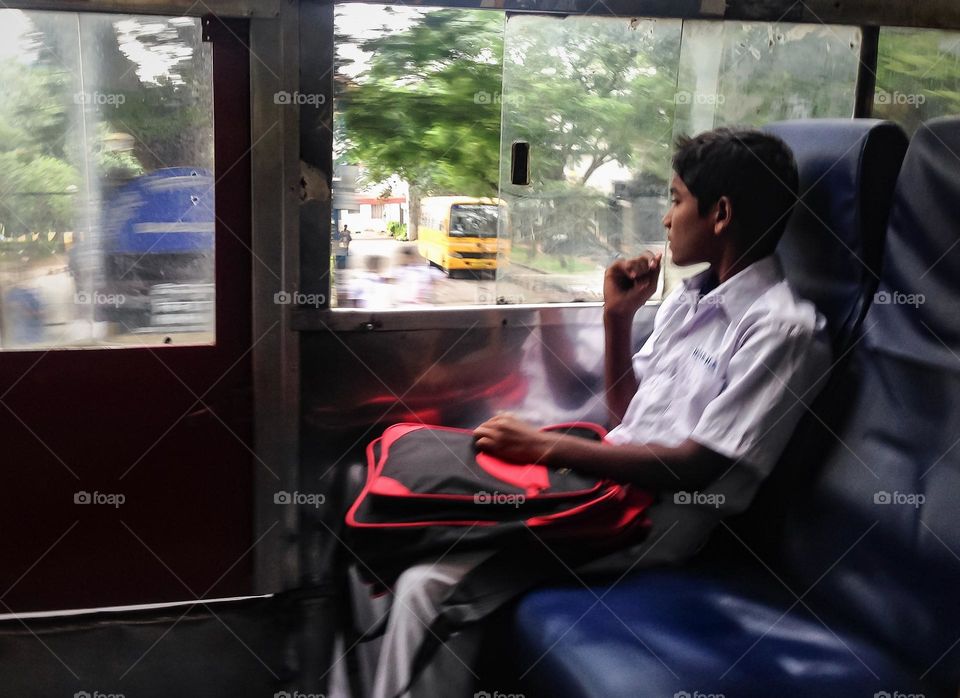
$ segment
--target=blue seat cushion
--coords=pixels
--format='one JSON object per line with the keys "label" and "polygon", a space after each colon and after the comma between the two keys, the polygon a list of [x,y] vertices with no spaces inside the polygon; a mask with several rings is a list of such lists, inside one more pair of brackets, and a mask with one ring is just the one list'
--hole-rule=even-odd
{"label": "blue seat cushion", "polygon": [[838,627],[827,627],[785,590],[783,594],[763,583],[754,584],[735,574],[719,576],[697,571],[666,568],[641,572],[610,586],[541,589],[528,594],[519,603],[513,621],[515,669],[535,695],[592,698],[662,698],[717,694],[740,698],[801,697],[835,698],[871,697],[879,691],[917,693],[920,679],[884,651]]}

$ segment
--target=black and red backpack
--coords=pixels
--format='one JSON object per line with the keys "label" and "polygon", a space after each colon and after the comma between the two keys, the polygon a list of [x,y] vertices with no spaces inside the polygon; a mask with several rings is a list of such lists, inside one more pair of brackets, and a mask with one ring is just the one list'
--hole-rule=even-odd
{"label": "black and red backpack", "polygon": [[[412,564],[450,550],[502,546],[535,536],[555,550],[605,550],[642,539],[648,527],[645,511],[653,501],[649,493],[619,483],[587,477],[566,469],[552,469],[540,464],[517,464],[503,461],[476,450],[471,430],[401,422],[390,427],[367,447],[367,478],[364,487],[346,515],[350,547],[361,561],[360,573],[373,583],[389,586],[401,571]],[[587,422],[554,425],[543,429],[602,441],[606,433],[602,427]]]}

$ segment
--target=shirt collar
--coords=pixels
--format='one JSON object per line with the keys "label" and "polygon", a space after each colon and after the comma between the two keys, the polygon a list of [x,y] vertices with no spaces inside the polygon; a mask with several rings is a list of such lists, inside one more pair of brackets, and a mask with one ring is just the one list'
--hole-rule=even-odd
{"label": "shirt collar", "polygon": [[[717,286],[699,300],[698,306],[715,305],[722,309],[731,320],[741,317],[763,292],[785,278],[780,261],[776,256],[772,254],[758,260]],[[697,294],[712,270],[708,269],[683,281],[684,293]]]}

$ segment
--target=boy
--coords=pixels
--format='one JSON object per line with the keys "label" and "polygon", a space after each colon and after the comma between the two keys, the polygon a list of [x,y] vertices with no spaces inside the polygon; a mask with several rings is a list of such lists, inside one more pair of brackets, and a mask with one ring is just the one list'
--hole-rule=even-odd
{"label": "boy", "polygon": [[[510,461],[545,464],[632,484],[660,494],[649,513],[653,525],[646,542],[628,552],[646,565],[684,559],[698,550],[720,517],[743,510],[774,465],[802,413],[830,369],[830,352],[823,318],[810,303],[795,297],[773,253],[796,199],[799,175],[791,152],[780,139],[755,131],[719,129],[679,141],[674,158],[670,208],[663,220],[674,262],[681,266],[708,262],[707,270],[683,282],[658,308],[652,333],[639,352],[631,357],[631,331],[634,315],[655,291],[662,255],[648,253],[634,259],[616,261],[606,272],[604,287],[605,366],[606,400],[613,428],[603,444],[570,436],[547,434],[509,415],[495,416],[474,431],[478,449]],[[448,556],[432,564],[412,567],[399,578],[376,677],[374,695],[391,698],[407,683],[411,659],[444,594],[485,556],[484,552]],[[414,685],[410,695],[470,695],[476,630],[456,635]]]}

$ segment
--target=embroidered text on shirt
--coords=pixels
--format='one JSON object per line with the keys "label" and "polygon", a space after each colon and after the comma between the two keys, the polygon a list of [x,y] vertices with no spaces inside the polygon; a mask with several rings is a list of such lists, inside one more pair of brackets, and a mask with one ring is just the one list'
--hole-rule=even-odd
{"label": "embroidered text on shirt", "polygon": [[714,371],[716,371],[718,367],[717,359],[707,354],[700,346],[693,349],[693,356]]}

